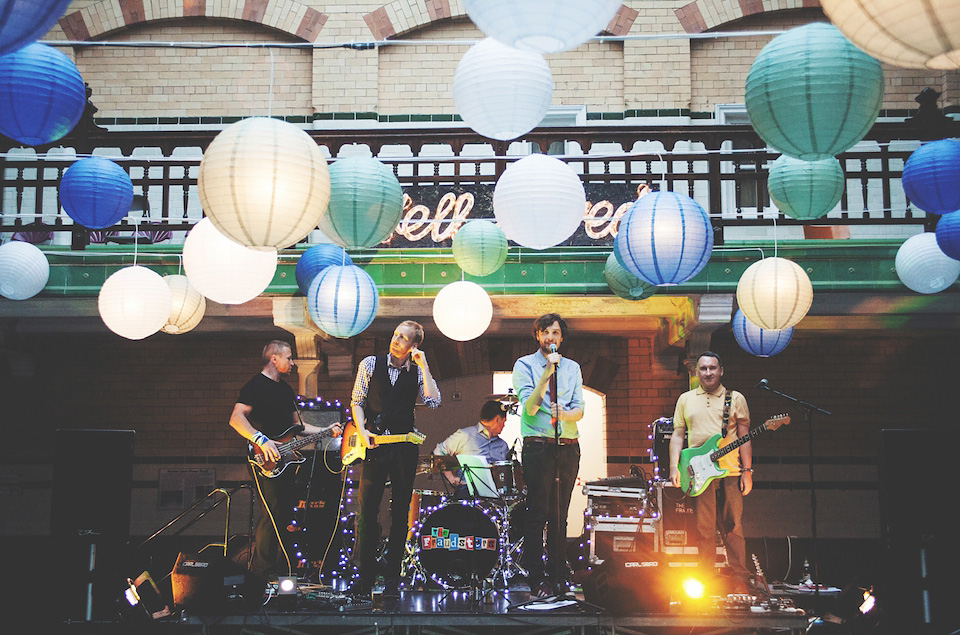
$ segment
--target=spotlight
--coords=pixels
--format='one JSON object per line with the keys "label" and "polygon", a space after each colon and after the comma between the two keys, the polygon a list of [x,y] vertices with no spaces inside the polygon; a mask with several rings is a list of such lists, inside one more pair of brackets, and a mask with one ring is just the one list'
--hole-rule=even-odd
{"label": "spotlight", "polygon": [[124,619],[140,619],[145,617],[154,620],[169,616],[171,612],[169,607],[162,597],[157,586],[149,573],[145,571],[135,579],[127,578],[127,587],[124,591],[120,602],[120,612]]}
{"label": "spotlight", "polygon": [[701,600],[705,595],[705,585],[699,580],[689,576],[682,581],[681,586],[686,597],[692,600]]}
{"label": "spotlight", "polygon": [[278,579],[276,605],[277,610],[284,611],[292,611],[296,609],[297,605],[297,580],[296,576],[280,576]]}

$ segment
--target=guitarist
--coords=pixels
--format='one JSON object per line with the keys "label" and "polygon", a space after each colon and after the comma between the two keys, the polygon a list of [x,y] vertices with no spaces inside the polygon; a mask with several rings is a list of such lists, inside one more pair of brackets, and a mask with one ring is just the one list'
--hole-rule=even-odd
{"label": "guitarist", "polygon": [[[719,355],[707,350],[697,358],[696,376],[699,381],[698,387],[684,393],[678,398],[673,419],[674,430],[670,442],[670,479],[673,487],[679,487],[681,479],[678,464],[686,435],[690,448],[699,446],[716,434],[731,435],[735,438],[749,433],[750,417],[746,401],[741,393],[726,389],[721,383],[723,368]],[[726,547],[731,570],[734,593],[747,593],[749,573],[746,564],[746,552],[742,526],[743,496],[748,495],[753,487],[752,443],[745,443],[736,451],[726,455],[734,458],[728,478],[714,480],[700,496],[693,498],[697,530],[697,542],[700,568],[707,576],[715,573],[716,559],[715,538],[718,527],[717,518],[718,497],[721,507],[719,528]]]}

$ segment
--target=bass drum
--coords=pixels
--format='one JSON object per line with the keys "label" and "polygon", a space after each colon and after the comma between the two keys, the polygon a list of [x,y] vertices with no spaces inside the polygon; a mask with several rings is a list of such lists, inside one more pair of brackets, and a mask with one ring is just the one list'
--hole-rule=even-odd
{"label": "bass drum", "polygon": [[495,508],[472,501],[454,501],[431,513],[421,525],[416,535],[416,546],[419,562],[424,572],[444,589],[470,587],[475,579],[478,583],[491,575],[499,560],[501,541]]}

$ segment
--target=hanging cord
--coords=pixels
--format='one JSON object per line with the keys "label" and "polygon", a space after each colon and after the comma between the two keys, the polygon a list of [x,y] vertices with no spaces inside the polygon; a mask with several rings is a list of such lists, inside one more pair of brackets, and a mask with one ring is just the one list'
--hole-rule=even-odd
{"label": "hanging cord", "polygon": [[251,469],[260,499],[263,505],[264,509],[270,520],[278,541],[279,547],[285,558],[287,565],[288,576],[293,576],[293,571],[292,564],[284,544],[274,516],[266,500],[261,487],[256,467],[251,462]]}

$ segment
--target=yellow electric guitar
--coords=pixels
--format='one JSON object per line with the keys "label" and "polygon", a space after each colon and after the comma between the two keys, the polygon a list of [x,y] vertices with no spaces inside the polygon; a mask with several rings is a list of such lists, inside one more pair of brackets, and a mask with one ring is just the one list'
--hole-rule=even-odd
{"label": "yellow electric guitar", "polygon": [[[365,458],[367,450],[360,438],[360,434],[355,423],[351,421],[346,424],[343,434],[341,449],[341,456],[343,465],[350,465]],[[372,441],[374,447],[384,444],[399,443],[409,443],[422,444],[427,436],[422,433],[415,431],[404,434],[382,435],[372,435]]]}

